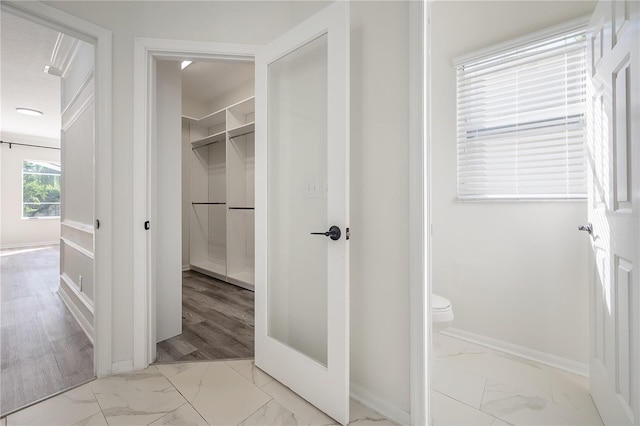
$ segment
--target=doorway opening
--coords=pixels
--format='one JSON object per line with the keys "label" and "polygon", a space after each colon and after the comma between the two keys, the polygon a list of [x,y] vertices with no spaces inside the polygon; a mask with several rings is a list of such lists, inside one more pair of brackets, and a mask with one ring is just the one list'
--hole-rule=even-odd
{"label": "doorway opening", "polygon": [[[92,44],[69,35],[64,32],[3,9],[2,18],[2,129],[2,251],[0,255],[2,266],[2,379],[0,415],[4,416],[23,407],[95,378],[94,353],[94,316],[95,286],[93,232],[93,178],[94,126],[93,89],[94,48]],[[25,117],[15,113],[24,107],[30,114]]]}
{"label": "doorway opening", "polygon": [[[165,243],[180,230],[182,251],[175,250],[175,244],[155,249],[156,320],[157,362],[253,358],[254,352],[254,158],[254,63],[223,60],[203,61],[179,61],[157,60],[156,65],[156,160],[163,168],[152,185],[162,189],[157,192],[156,239]],[[176,206],[181,202],[181,223],[177,224],[170,212],[178,213]],[[170,180],[180,176],[181,185],[173,185]]]}

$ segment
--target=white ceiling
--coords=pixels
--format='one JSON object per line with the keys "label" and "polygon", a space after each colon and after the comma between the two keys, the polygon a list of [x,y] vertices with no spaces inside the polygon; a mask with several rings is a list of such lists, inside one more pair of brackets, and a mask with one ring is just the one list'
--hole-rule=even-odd
{"label": "white ceiling", "polygon": [[[52,52],[58,36],[58,32],[7,13],[1,13],[0,29],[1,51],[0,86],[1,102],[0,129],[7,139],[10,134],[22,135],[32,139],[42,138],[60,140],[60,78],[44,73],[44,68],[50,61]],[[16,112],[16,107],[24,107],[42,111],[45,115],[38,117],[28,116]]]}
{"label": "white ceiling", "polygon": [[249,81],[254,79],[254,64],[241,62],[227,62],[218,61],[216,62],[195,62],[191,64],[182,71],[182,86],[183,96],[202,102],[209,102],[219,96],[236,88]]}

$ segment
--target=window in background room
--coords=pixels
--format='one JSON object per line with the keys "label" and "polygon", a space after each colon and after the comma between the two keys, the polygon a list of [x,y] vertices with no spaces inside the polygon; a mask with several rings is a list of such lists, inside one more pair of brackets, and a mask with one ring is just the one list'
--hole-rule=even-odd
{"label": "window in background room", "polygon": [[60,163],[30,160],[23,161],[23,177],[22,182],[23,192],[22,217],[25,219],[44,217],[60,217],[60,183],[61,167]]}
{"label": "window in background room", "polygon": [[527,199],[586,199],[585,144],[586,60],[585,25],[572,23],[571,27],[539,33],[457,59],[457,116],[458,196],[460,200]]}

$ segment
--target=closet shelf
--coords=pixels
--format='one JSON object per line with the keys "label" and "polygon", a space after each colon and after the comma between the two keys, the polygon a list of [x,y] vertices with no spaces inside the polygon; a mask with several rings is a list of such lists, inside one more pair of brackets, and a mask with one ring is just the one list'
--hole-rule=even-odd
{"label": "closet shelf", "polygon": [[225,123],[226,117],[226,109],[222,109],[212,113],[205,116],[201,118],[196,118],[182,115],[183,119],[184,119],[190,123],[200,125],[208,128],[216,126]]}
{"label": "closet shelf", "polygon": [[226,202],[193,202],[190,204],[195,205],[226,205]]}
{"label": "closet shelf", "polygon": [[226,140],[226,131],[222,131],[206,137],[202,139],[196,140],[191,142],[192,149],[195,149],[210,145],[218,142],[222,142]]}
{"label": "closet shelf", "polygon": [[255,129],[255,122],[251,122],[228,130],[229,138],[231,139],[249,134],[254,133]]}

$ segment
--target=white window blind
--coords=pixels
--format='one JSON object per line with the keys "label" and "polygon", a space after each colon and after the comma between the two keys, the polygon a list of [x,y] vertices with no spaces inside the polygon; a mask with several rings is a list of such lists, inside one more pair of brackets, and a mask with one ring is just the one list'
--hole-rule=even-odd
{"label": "white window blind", "polygon": [[585,32],[582,28],[568,31],[487,55],[456,63],[457,81],[458,198],[463,199],[563,199],[586,198],[586,178],[584,153],[585,123],[584,119],[585,105],[586,52]]}

